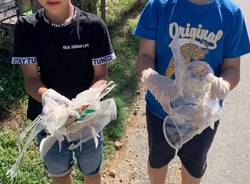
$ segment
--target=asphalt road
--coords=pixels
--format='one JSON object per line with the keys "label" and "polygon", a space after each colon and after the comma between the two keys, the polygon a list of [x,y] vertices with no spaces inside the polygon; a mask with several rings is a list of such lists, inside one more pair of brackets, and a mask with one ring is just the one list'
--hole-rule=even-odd
{"label": "asphalt road", "polygon": [[[223,116],[214,142],[209,153],[208,160],[208,166],[207,171],[204,177],[202,184],[250,184],[250,55],[242,56],[241,69],[241,80],[239,86],[230,93],[225,102],[225,107]],[[250,37],[250,0],[233,0],[242,8],[245,19]]]}

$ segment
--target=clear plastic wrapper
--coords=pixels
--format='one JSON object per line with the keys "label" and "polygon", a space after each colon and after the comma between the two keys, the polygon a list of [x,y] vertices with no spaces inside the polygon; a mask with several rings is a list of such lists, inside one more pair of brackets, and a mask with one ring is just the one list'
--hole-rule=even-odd
{"label": "clear plastic wrapper", "polygon": [[183,76],[183,80],[180,82],[178,87],[181,88],[180,92],[182,97],[187,101],[191,103],[198,103],[208,96],[211,86],[211,85],[210,81],[206,79],[208,78],[206,77],[209,73],[213,75],[213,71],[211,68],[206,62],[200,61],[194,61],[189,63],[188,63],[184,69]]}
{"label": "clear plastic wrapper", "polygon": [[208,99],[201,105],[189,104],[177,106],[179,107],[175,109],[175,116],[167,116],[164,120],[163,126],[163,130],[165,138],[169,144],[171,146],[176,149],[180,149],[182,146],[184,144],[190,140],[196,135],[200,134],[205,129],[209,127],[213,127],[214,122],[216,122],[221,117],[222,109],[219,104],[217,100]]}
{"label": "clear plastic wrapper", "polygon": [[[104,127],[111,121],[116,119],[117,112],[116,105],[114,99],[109,99],[102,101],[100,104],[100,109],[96,111],[96,112],[95,116],[90,119],[86,119],[86,121],[79,122],[75,122],[68,127],[66,136],[68,141],[70,141],[81,140],[78,142],[81,144],[87,141],[96,136],[97,135],[93,136],[95,133],[99,134]],[[78,147],[79,147],[79,143],[78,146],[76,145],[72,145],[70,149],[74,149]]]}

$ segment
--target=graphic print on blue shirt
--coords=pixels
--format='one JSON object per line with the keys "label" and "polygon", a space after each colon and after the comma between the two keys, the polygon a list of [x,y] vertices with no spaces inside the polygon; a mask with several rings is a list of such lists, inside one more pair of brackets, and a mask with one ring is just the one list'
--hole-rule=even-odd
{"label": "graphic print on blue shirt", "polygon": [[[155,67],[156,71],[163,75],[174,78],[174,61],[172,55],[171,49],[169,46],[175,36],[179,35],[183,42],[187,42],[192,39],[192,43],[184,44],[181,48],[181,52],[184,58],[186,64],[193,61],[206,61],[212,68],[217,76],[220,72],[220,67],[224,58],[233,58],[238,57],[247,53],[250,51],[250,46],[245,24],[241,10],[229,0],[211,0],[208,4],[198,5],[193,3],[188,0],[150,0],[144,9],[138,24],[134,31],[134,34],[140,37],[156,41],[156,60]],[[148,91],[146,96],[146,100],[150,110],[163,119],[166,115],[161,106],[155,99],[153,95]]]}

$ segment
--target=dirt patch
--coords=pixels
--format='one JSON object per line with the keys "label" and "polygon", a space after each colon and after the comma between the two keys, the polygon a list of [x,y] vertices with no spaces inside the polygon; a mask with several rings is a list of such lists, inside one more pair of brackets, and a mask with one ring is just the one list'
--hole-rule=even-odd
{"label": "dirt patch", "polygon": [[[122,148],[113,155],[110,159],[105,162],[106,168],[103,173],[103,177],[102,180],[104,184],[117,184],[121,183],[130,184],[145,184],[149,183],[147,172],[147,159],[148,153],[147,132],[145,118],[145,102],[144,98],[145,90],[140,87],[140,90],[137,91],[137,97],[135,102],[133,106],[134,111],[131,112],[128,119],[128,126],[124,138],[120,140],[122,144]],[[174,160],[170,165],[168,177],[168,184],[177,184],[181,183],[180,176],[180,164],[178,160]]]}
{"label": "dirt patch", "polygon": [[1,108],[0,109],[0,122],[2,122],[7,119],[9,119],[11,112],[6,110],[7,109]]}
{"label": "dirt patch", "polygon": [[16,130],[20,129],[27,120],[26,117],[26,108],[25,108],[21,106],[16,106],[9,110],[4,108],[0,108],[0,130],[4,128],[9,128],[15,130]]}

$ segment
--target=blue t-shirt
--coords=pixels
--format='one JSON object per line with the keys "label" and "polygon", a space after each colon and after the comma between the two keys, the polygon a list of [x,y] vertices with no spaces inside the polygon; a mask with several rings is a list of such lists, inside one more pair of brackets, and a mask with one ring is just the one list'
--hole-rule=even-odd
{"label": "blue t-shirt", "polygon": [[[163,75],[174,78],[174,72],[171,49],[169,45],[175,36],[179,34],[181,39],[192,39],[196,44],[188,44],[183,47],[182,53],[186,53],[184,55],[185,63],[197,60],[207,61],[214,71],[216,75],[220,75],[220,66],[222,63],[224,58],[235,58],[250,52],[250,45],[245,23],[241,10],[234,3],[229,0],[212,0],[206,4],[198,5],[193,3],[188,0],[149,0],[142,13],[139,21],[134,31],[134,34],[143,38],[156,41],[156,56],[155,67],[156,71]],[[161,106],[151,93],[148,91],[146,95],[147,104],[150,110],[163,119],[166,115]]]}

